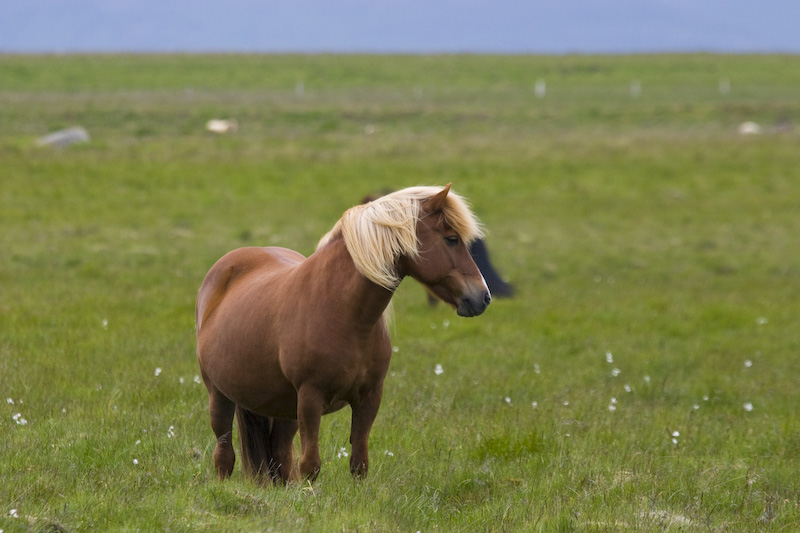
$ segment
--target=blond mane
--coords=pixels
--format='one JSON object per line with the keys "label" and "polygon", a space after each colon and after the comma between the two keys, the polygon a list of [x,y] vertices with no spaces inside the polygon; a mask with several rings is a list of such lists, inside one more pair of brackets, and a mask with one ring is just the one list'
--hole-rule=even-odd
{"label": "blond mane", "polygon": [[[442,187],[427,187],[423,186],[404,189],[379,198],[371,202],[351,207],[327,234],[319,242],[318,249],[328,243],[332,237],[341,234],[358,271],[375,283],[389,290],[394,290],[400,282],[394,267],[398,258],[404,254],[415,258],[418,254],[418,242],[416,230],[422,203],[442,191]],[[463,198],[451,191],[448,195],[442,212],[447,222],[467,244],[484,235],[480,225]]]}

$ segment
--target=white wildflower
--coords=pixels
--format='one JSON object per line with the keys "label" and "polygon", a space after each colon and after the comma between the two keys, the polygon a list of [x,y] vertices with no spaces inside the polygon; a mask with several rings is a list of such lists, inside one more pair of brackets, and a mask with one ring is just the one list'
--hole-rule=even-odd
{"label": "white wildflower", "polygon": [[506,396],[504,399],[504,400],[507,405],[511,405],[512,403],[512,401],[510,397]]}
{"label": "white wildflower", "polygon": [[17,413],[12,416],[12,419],[19,425],[27,425],[28,421],[23,417],[22,417],[21,413]]}
{"label": "white wildflower", "polygon": [[384,455],[389,457],[393,457],[394,456],[393,452],[389,451],[390,450],[385,450]]}
{"label": "white wildflower", "polygon": [[534,409],[538,407],[538,402],[536,401],[532,401],[532,406]]}
{"label": "white wildflower", "polygon": [[758,317],[756,321],[758,325],[765,325],[768,323],[768,319],[765,317]]}
{"label": "white wildflower", "polygon": [[746,402],[745,404],[744,402],[743,408],[748,412],[752,411],[754,407],[752,403],[750,402]]}
{"label": "white wildflower", "polygon": [[434,373],[437,375],[441,375],[444,372],[441,364],[436,364],[434,369]]}
{"label": "white wildflower", "polygon": [[169,426],[167,433],[168,438],[172,438],[175,436],[174,427],[173,425]]}
{"label": "white wildflower", "polygon": [[618,368],[613,368],[611,374],[614,378],[615,377],[619,376],[621,374],[621,370]]}
{"label": "white wildflower", "polygon": [[644,377],[644,381],[649,384],[651,381],[651,379],[649,375],[645,374]]}
{"label": "white wildflower", "polygon": [[162,370],[160,367],[156,367],[155,370],[154,375],[157,377],[161,374]]}
{"label": "white wildflower", "polygon": [[197,384],[201,384],[201,379],[199,375],[195,375],[193,379],[193,382]]}
{"label": "white wildflower", "polygon": [[138,459],[134,458],[133,460],[133,464],[136,465],[138,465],[139,464]]}
{"label": "white wildflower", "polygon": [[18,510],[15,508],[13,509],[11,509],[9,513],[9,516],[13,518],[19,518]]}
{"label": "white wildflower", "polygon": [[540,367],[538,363],[534,363],[534,371],[536,374],[540,374],[541,372],[541,371]]}
{"label": "white wildflower", "polygon": [[9,397],[9,398],[6,399],[6,402],[11,405],[13,405],[15,403],[13,399]]}
{"label": "white wildflower", "polygon": [[745,368],[749,368],[752,367],[753,363],[752,360],[748,359],[747,358],[744,362],[744,364]]}
{"label": "white wildflower", "polygon": [[606,362],[610,364],[612,364],[614,361],[612,352],[609,351],[605,353],[606,358]]}
{"label": "white wildflower", "polygon": [[625,384],[624,387],[625,392],[630,393],[632,390],[631,386],[629,384]]}
{"label": "white wildflower", "polygon": [[107,319],[103,319],[102,321],[102,325],[103,329],[107,329],[108,327],[108,321]]}
{"label": "white wildflower", "polygon": [[346,449],[347,448],[341,447],[343,448],[340,448],[337,454],[337,458],[344,458],[348,457],[348,453]]}

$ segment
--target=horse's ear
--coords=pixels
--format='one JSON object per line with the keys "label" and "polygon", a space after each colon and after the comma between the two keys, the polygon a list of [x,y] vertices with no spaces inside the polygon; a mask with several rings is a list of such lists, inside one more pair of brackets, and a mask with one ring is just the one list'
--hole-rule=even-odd
{"label": "horse's ear", "polygon": [[425,203],[425,207],[427,211],[432,213],[443,209],[445,205],[446,199],[451,187],[451,183],[448,183],[442,190],[435,195],[428,199]]}

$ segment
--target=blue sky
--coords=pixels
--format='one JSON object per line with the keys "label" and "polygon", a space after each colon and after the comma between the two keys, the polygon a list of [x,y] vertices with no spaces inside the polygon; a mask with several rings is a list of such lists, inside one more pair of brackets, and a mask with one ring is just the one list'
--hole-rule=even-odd
{"label": "blue sky", "polygon": [[756,53],[777,52],[800,53],[800,0],[363,0],[4,0],[0,20],[0,52],[241,52],[516,53],[614,53],[707,51]]}

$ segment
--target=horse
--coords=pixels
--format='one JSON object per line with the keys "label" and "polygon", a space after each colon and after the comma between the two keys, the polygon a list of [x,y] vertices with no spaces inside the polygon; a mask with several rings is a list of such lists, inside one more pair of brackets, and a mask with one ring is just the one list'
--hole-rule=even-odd
{"label": "horse", "polygon": [[212,458],[219,479],[230,477],[236,457],[232,444],[233,418],[238,428],[242,468],[246,476],[262,483],[284,483],[295,478],[293,439],[300,430],[299,474],[313,483],[321,468],[318,439],[321,416],[351,406],[350,472],[356,479],[368,475],[368,438],[381,402],[384,380],[392,353],[386,315],[391,298],[404,276],[416,278],[464,317],[480,316],[491,302],[491,294],[467,247],[483,234],[480,225],[463,198],[446,187],[411,187],[347,210],[308,258],[293,250],[276,247],[243,247],[227,253],[210,268],[199,290],[196,307],[197,358],[208,394],[210,422],[217,441]]}

